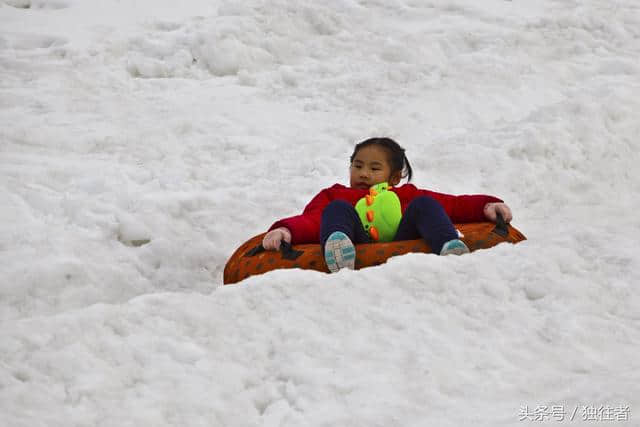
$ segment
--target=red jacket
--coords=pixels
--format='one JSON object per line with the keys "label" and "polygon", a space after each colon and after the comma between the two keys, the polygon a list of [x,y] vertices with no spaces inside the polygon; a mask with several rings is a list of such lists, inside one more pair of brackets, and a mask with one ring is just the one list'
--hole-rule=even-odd
{"label": "red jacket", "polygon": [[[292,244],[313,243],[319,243],[320,228],[322,211],[331,201],[339,199],[344,200],[355,206],[358,200],[368,194],[368,189],[357,189],[338,184],[334,184],[333,186],[322,190],[306,206],[302,214],[279,220],[272,225],[269,230],[284,226],[290,230],[292,237]],[[486,195],[465,195],[457,196],[419,189],[412,184],[405,184],[391,189],[398,195],[403,213],[411,201],[416,197],[424,195],[431,196],[441,204],[454,223],[480,222],[485,220],[483,209],[486,203],[503,201],[495,197]]]}

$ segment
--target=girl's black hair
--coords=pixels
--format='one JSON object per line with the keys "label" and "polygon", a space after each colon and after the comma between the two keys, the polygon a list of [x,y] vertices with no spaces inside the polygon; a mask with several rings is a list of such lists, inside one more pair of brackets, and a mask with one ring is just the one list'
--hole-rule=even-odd
{"label": "girl's black hair", "polygon": [[353,163],[355,157],[358,151],[362,148],[373,145],[377,145],[386,148],[389,153],[389,158],[391,165],[391,173],[401,172],[401,178],[407,178],[408,183],[412,177],[412,169],[406,156],[405,151],[397,142],[390,138],[384,137],[373,137],[365,140],[355,145],[354,151],[350,158],[350,162]]}

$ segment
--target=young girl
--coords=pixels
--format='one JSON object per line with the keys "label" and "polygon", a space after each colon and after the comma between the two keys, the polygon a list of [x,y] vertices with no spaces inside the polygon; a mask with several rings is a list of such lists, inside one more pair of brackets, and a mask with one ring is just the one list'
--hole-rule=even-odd
{"label": "young girl", "polygon": [[323,246],[325,260],[330,271],[335,272],[344,267],[353,269],[355,265],[355,244],[371,242],[371,236],[365,229],[359,216],[354,207],[358,201],[368,194],[370,187],[387,181],[400,201],[402,216],[393,241],[423,238],[435,252],[441,255],[469,253],[469,249],[459,238],[453,223],[478,222],[488,220],[495,222],[499,212],[508,223],[513,218],[509,207],[498,198],[486,195],[468,195],[456,196],[420,189],[409,183],[396,187],[404,177],[411,181],[412,170],[403,148],[390,138],[371,138],[357,144],[350,159],[350,187],[336,184],[321,191],[306,206],[302,214],[277,221],[271,227],[261,243],[266,250],[278,250],[283,240],[292,244],[319,243]]}

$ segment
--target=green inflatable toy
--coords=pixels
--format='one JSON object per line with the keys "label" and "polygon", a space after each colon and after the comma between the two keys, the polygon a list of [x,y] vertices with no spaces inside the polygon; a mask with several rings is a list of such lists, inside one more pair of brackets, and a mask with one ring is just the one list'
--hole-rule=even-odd
{"label": "green inflatable toy", "polygon": [[395,236],[402,217],[401,204],[397,195],[388,189],[392,188],[386,182],[371,186],[368,195],[358,201],[355,208],[365,229],[369,234],[373,241],[378,242],[391,242]]}

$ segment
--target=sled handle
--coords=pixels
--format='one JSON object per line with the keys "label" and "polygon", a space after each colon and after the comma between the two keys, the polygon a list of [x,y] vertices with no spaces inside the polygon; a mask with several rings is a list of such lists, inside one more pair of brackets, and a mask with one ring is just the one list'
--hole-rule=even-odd
{"label": "sled handle", "polygon": [[291,260],[295,260],[296,259],[301,255],[303,254],[303,251],[294,250],[291,244],[290,243],[283,240],[284,241],[281,241],[280,251],[282,255],[283,259]]}
{"label": "sled handle", "polygon": [[[299,256],[303,254],[303,251],[294,250],[291,244],[283,240],[280,245],[280,250],[282,258],[288,260],[296,260]],[[247,252],[244,256],[247,257],[251,257],[263,252],[266,251],[262,244],[258,245]]]}
{"label": "sled handle", "polygon": [[492,232],[501,236],[504,237],[508,236],[508,225],[505,221],[501,213],[496,213],[496,225]]}

